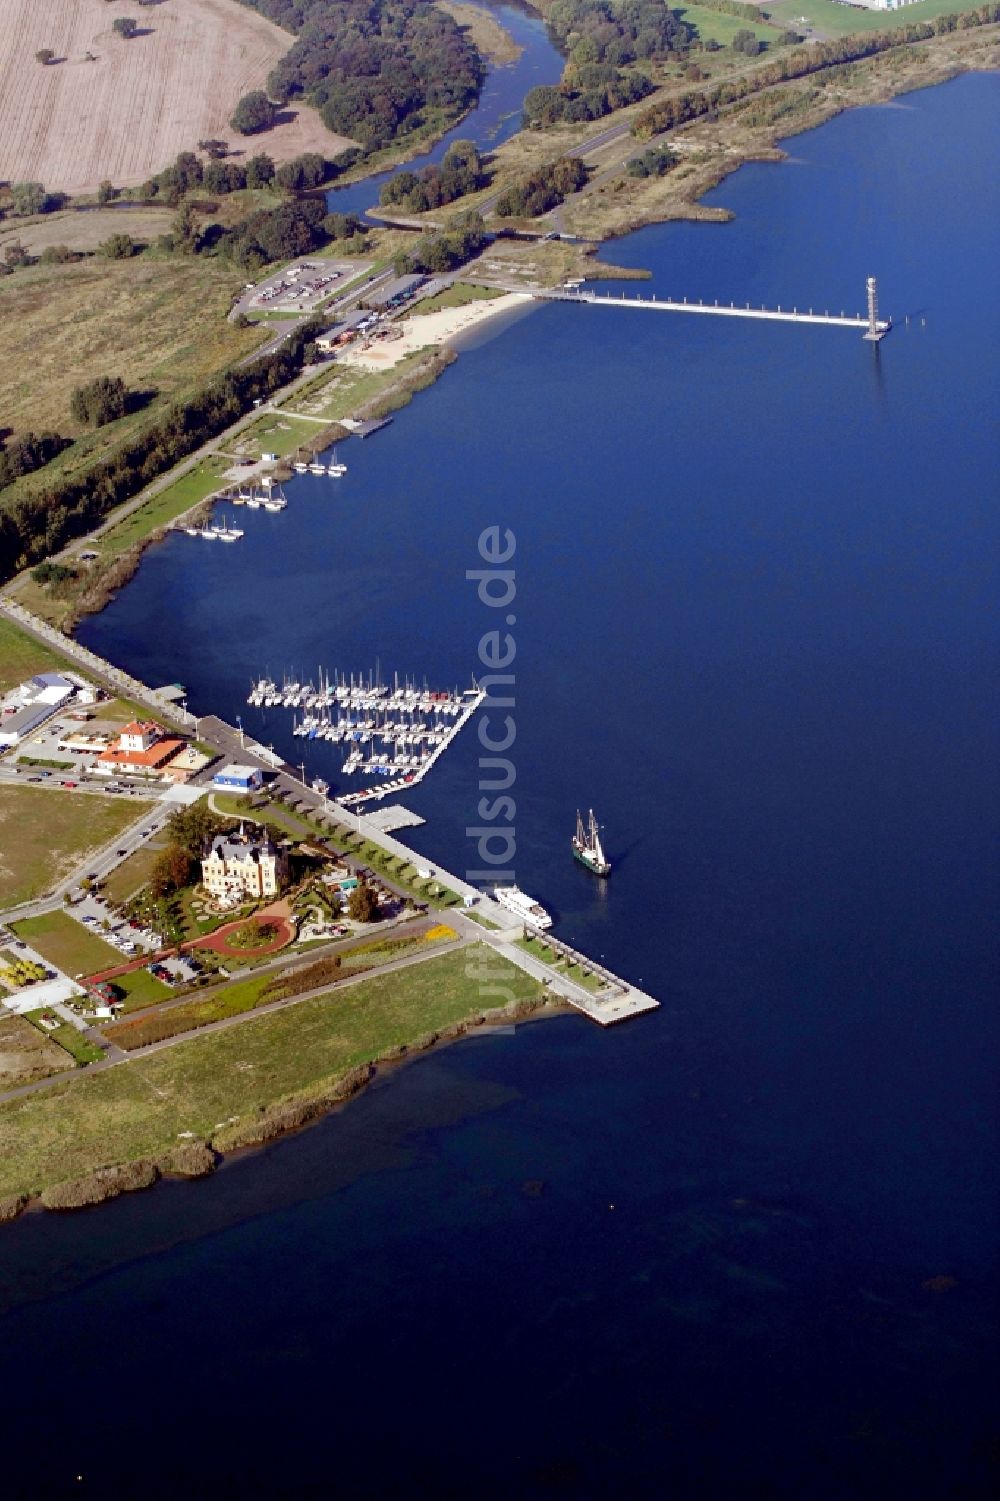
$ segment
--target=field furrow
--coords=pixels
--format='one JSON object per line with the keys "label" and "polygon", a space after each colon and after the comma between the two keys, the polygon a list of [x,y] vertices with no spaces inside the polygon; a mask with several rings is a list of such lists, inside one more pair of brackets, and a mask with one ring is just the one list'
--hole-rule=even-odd
{"label": "field furrow", "polygon": [[[138,14],[141,33],[129,41],[114,35],[107,0],[2,0],[0,31],[0,181],[40,180],[50,189],[74,193],[92,192],[105,178],[120,186],[135,186],[207,137],[225,138],[234,149],[244,150],[248,143],[231,131],[228,121],[237,99],[251,88],[263,86],[269,72],[292,44],[292,36],[234,0],[167,0]],[[252,144],[281,162],[307,149],[334,155],[351,143],[325,130],[315,111],[297,106],[295,117]],[[58,60],[47,66],[35,61],[35,52],[50,47]]]}

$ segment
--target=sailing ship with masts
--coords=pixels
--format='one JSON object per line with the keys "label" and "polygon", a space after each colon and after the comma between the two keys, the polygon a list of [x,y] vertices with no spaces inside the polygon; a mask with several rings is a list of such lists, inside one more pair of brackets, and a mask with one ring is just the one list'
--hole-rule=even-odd
{"label": "sailing ship with masts", "polygon": [[600,836],[600,831],[592,808],[588,812],[588,820],[585,825],[581,812],[577,809],[576,830],[571,842],[572,851],[575,858],[595,875],[607,878],[611,872],[611,865],[604,852]]}

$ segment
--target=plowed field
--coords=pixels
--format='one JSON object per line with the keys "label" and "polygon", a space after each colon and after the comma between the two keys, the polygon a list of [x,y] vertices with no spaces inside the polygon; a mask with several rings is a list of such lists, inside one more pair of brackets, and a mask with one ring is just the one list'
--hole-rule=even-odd
{"label": "plowed field", "polygon": [[[237,137],[227,122],[240,95],[264,84],[269,71],[293,44],[294,37],[234,0],[163,0],[155,5],[112,4],[107,0],[3,0],[0,27],[0,181],[40,180],[48,189],[76,193],[92,191],[106,178],[119,187],[137,185],[203,138],[218,137],[247,154],[264,149],[279,162],[310,149],[332,156],[350,143],[326,130],[315,111],[299,106],[286,111],[286,121],[260,137]],[[136,18],[142,34],[126,40],[114,34],[111,23],[121,14]],[[44,66],[35,60],[36,51],[49,47],[59,61]]]}

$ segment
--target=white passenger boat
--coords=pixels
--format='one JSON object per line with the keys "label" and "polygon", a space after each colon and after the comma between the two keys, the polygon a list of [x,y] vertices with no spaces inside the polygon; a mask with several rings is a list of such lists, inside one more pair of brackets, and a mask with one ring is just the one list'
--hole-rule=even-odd
{"label": "white passenger boat", "polygon": [[512,912],[525,923],[540,930],[549,929],[552,925],[552,919],[540,904],[515,886],[498,886],[494,888],[494,897],[499,904]]}

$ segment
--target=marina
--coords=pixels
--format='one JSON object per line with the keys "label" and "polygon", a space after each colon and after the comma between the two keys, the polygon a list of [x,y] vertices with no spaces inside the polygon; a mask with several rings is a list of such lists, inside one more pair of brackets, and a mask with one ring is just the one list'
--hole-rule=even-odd
{"label": "marina", "polygon": [[254,708],[284,708],[294,712],[293,736],[310,742],[318,740],[344,745],[347,753],[340,769],[344,777],[380,777],[386,780],[342,795],[340,800],[347,808],[376,801],[422,780],[482,703],[486,692],[475,683],[468,690],[433,690],[396,677],[391,688],[377,674],[359,675],[328,674],[320,671],[317,685],[284,679],[280,685],[267,676],[256,680],[246,701]]}

